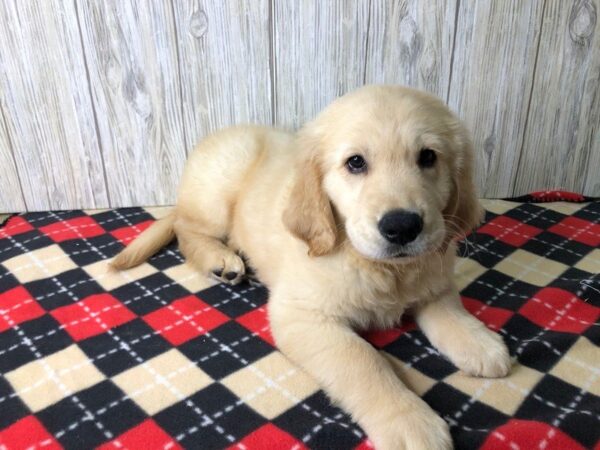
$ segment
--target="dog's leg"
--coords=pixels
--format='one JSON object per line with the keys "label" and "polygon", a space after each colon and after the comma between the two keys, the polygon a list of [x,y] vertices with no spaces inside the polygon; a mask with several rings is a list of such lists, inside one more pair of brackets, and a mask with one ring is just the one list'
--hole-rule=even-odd
{"label": "dog's leg", "polygon": [[316,378],[329,396],[350,414],[364,429],[377,450],[396,450],[400,449],[423,450],[451,449],[452,445],[447,424],[420,398],[403,385],[385,358],[375,349],[351,330],[349,326],[333,319],[328,319],[321,314],[294,307],[275,291],[271,297],[269,310],[272,330],[276,343],[283,353]]}
{"label": "dog's leg", "polygon": [[464,309],[457,291],[454,287],[449,287],[437,300],[427,304],[416,311],[415,317],[420,327],[432,344],[451,360],[458,368],[471,375],[486,377],[504,377],[510,372],[511,360],[506,346],[500,336],[490,330],[482,323]]}
{"label": "dog's leg", "polygon": [[243,260],[233,250],[223,243],[221,239],[214,237],[215,232],[201,223],[184,218],[178,218],[175,222],[175,230],[178,240],[180,250],[188,262],[206,276],[213,277],[222,282],[234,285],[241,281],[245,273],[245,266]]}

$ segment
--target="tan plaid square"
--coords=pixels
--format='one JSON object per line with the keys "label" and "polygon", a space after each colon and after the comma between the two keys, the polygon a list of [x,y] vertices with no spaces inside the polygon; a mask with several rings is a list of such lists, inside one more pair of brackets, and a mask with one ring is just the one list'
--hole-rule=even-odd
{"label": "tan plaid square", "polygon": [[184,287],[192,293],[208,288],[217,284],[216,280],[212,280],[200,273],[187,263],[184,263],[165,270],[163,273],[173,280]]}
{"label": "tan plaid square", "polygon": [[590,273],[595,274],[600,272],[600,249],[595,249],[587,255],[577,263],[574,267],[578,268],[578,269],[586,271]]}
{"label": "tan plaid square", "polygon": [[600,348],[591,343],[586,337],[581,336],[549,373],[568,382],[595,395],[600,395],[600,377],[597,372],[600,370]]}
{"label": "tan plaid square", "polygon": [[488,270],[476,261],[468,258],[457,258],[455,269],[455,281],[459,289],[462,290]]}
{"label": "tan plaid square", "polygon": [[274,352],[267,356],[223,379],[221,383],[227,387],[255,410],[268,419],[274,418],[316,392],[319,388],[315,380],[293,364],[279,352]]}
{"label": "tan plaid square", "polygon": [[519,249],[512,253],[509,258],[502,259],[494,268],[494,269],[504,273],[509,276],[540,287],[546,286],[568,269],[567,265],[534,254],[525,250]]}
{"label": "tan plaid square", "polygon": [[82,269],[86,272],[106,290],[110,291],[133,281],[131,280],[138,280],[155,273],[159,270],[147,263],[144,263],[136,267],[123,271],[113,269],[109,265],[109,261],[102,260],[95,263],[82,267]]}
{"label": "tan plaid square", "polygon": [[116,376],[111,379],[119,387],[148,414],[152,415],[191,395],[212,383],[212,378],[190,361],[176,349],[172,349]]}
{"label": "tan plaid square", "polygon": [[382,355],[389,360],[395,373],[410,390],[421,396],[423,395],[436,384],[436,380],[430,378],[422,373],[418,370],[389,354],[382,351]]}
{"label": "tan plaid square", "polygon": [[33,361],[6,374],[5,376],[24,403],[34,412],[38,411],[62,399],[102,381],[105,377],[76,345],[72,345],[63,350],[41,359]]}
{"label": "tan plaid square", "polygon": [[9,259],[1,263],[22,283],[26,283],[38,279],[51,277],[66,271],[78,267],[56,243]]}
{"label": "tan plaid square", "polygon": [[559,202],[550,202],[546,203],[540,203],[536,205],[551,210],[567,215],[571,215],[583,208],[588,203],[581,203]]}
{"label": "tan plaid square", "polygon": [[469,376],[461,372],[456,372],[444,379],[444,382],[463,392],[473,398],[509,415],[515,414],[514,413],[531,390],[539,381],[542,378],[543,374],[535,370],[522,365],[517,364],[512,368],[511,372],[506,378],[500,379],[488,379]]}
{"label": "tan plaid square", "polygon": [[481,199],[480,198],[480,202],[485,209],[494,213],[501,215],[514,208],[520,205],[518,203],[501,200]]}

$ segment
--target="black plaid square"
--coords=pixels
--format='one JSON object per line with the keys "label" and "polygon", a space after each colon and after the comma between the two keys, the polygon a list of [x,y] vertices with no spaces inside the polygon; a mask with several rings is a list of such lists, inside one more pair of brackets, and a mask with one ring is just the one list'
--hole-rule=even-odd
{"label": "black plaid square", "polygon": [[544,230],[557,223],[566,217],[565,215],[550,209],[546,208],[542,205],[538,205],[529,203],[523,203],[505,213],[504,215],[523,223]]}
{"label": "black plaid square", "polygon": [[464,257],[467,257],[477,262],[487,268],[492,268],[499,262],[510,255],[514,251],[516,247],[498,240],[492,236],[482,233],[477,232],[470,235],[462,242],[461,250],[458,254]]}
{"label": "black plaid square", "polygon": [[444,382],[435,384],[422,398],[450,424],[452,435],[456,443],[464,443],[466,448],[479,448],[486,436],[486,432],[472,432],[476,430],[484,430],[489,432],[507,420],[508,416],[474,398],[468,396]]}
{"label": "black plaid square", "polygon": [[0,411],[3,411],[0,415],[0,430],[21,419],[29,414],[29,410],[8,382],[3,376],[0,376]]}
{"label": "black plaid square", "polygon": [[9,237],[11,238],[0,239],[0,264],[16,256],[23,254],[24,249],[31,251],[49,246],[53,244],[52,240],[38,231],[37,230],[33,230],[28,232]]}
{"label": "black plaid square", "polygon": [[590,246],[573,240],[569,240],[564,237],[548,231],[544,231],[533,239],[524,244],[522,248],[538,255],[560,262],[571,265],[575,264],[593,250],[594,248]]}
{"label": "black plaid square", "polygon": [[587,448],[592,448],[599,443],[598,424],[600,417],[600,404],[597,396],[590,394],[551,375],[546,375],[535,387],[522,404],[515,414],[515,417],[530,420],[543,420],[554,428],[558,428],[575,438]]}
{"label": "black plaid square", "polygon": [[109,380],[105,380],[72,396],[67,397],[37,413],[37,416],[43,424],[58,440],[65,448],[93,448],[132,427],[145,419],[147,415],[117,387]]}
{"label": "black plaid square", "polygon": [[541,328],[519,314],[515,314],[504,326],[500,333],[504,335],[504,340],[508,346],[511,355],[516,355],[520,363],[542,372],[548,372],[577,340],[577,335],[553,331]]}
{"label": "black plaid square", "polygon": [[148,263],[159,270],[163,271],[180,264],[185,261],[178,248],[175,241],[164,248],[159,254],[155,255],[148,260]]}
{"label": "black plaid square", "polygon": [[83,266],[107,259],[117,254],[122,248],[111,235],[105,234],[88,238],[84,240],[80,239],[66,240],[58,244],[78,266]]}
{"label": "black plaid square", "polygon": [[0,373],[6,373],[12,370],[36,359],[32,346],[35,346],[35,350],[43,356],[46,356],[68,347],[72,342],[70,337],[56,320],[47,314],[36,319],[20,324],[18,329],[11,329],[0,333]]}
{"label": "black plaid square", "polygon": [[274,351],[272,347],[257,336],[250,335],[247,330],[237,323],[230,321],[211,331],[209,336],[202,335],[181,345],[179,349],[186,357],[195,363],[215,380],[219,380],[232,373]]}
{"label": "black plaid square", "polygon": [[117,210],[102,211],[102,212],[89,214],[90,216],[104,228],[108,232],[145,222],[149,220],[153,220],[152,216],[142,208],[136,207],[132,208],[121,208]]}
{"label": "black plaid square", "polygon": [[433,379],[440,380],[457,371],[456,367],[453,365],[432,346],[420,330],[415,330],[403,334],[397,339],[384,347],[384,350],[425,374]]}
{"label": "black plaid square", "polygon": [[110,291],[111,295],[117,298],[131,310],[139,316],[143,316],[159,309],[176,300],[191,295],[188,290],[162,273],[156,273],[143,278],[138,279]]}
{"label": "black plaid square", "polygon": [[185,448],[220,449],[230,446],[254,429],[264,424],[266,420],[256,413],[242,402],[226,388],[218,383],[214,383],[190,397],[167,408],[154,416],[155,421],[168,433],[172,436]]}
{"label": "black plaid square", "polygon": [[467,297],[477,299],[485,303],[493,300],[493,305],[506,309],[514,311],[518,310],[539,288],[522,281],[510,277],[501,272],[492,269],[484,273],[464,289],[462,290],[461,294]]}
{"label": "black plaid square", "polygon": [[267,300],[266,289],[262,287],[256,287],[251,285],[247,282],[243,282],[233,287],[218,285],[200,292],[199,297],[205,302],[214,306],[226,314],[230,317],[235,318],[254,310],[259,307],[265,305]]}
{"label": "black plaid square", "polygon": [[103,372],[107,377],[111,377],[128,369],[136,366],[170,349],[170,345],[153,329],[140,319],[136,319],[112,329],[110,334],[106,333],[81,341],[78,345],[99,370]]}
{"label": "black plaid square", "polygon": [[307,447],[315,450],[320,449],[344,448],[348,449],[356,447],[364,438],[364,432],[354,424],[348,415],[338,408],[332,405],[328,398],[321,390],[314,394],[273,420],[274,424],[288,432]]}
{"label": "black plaid square", "polygon": [[80,268],[76,268],[59,274],[51,278],[45,278],[24,284],[27,289],[35,298],[40,305],[47,311],[51,311],[62,306],[71,305],[76,301],[87,297],[94,294],[100,294],[105,292],[99,284]]}

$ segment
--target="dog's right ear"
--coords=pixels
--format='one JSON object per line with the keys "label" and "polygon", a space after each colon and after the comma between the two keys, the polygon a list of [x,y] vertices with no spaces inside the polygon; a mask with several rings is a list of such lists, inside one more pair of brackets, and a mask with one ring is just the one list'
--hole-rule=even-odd
{"label": "dog's right ear", "polygon": [[330,202],[322,186],[322,180],[323,176],[320,164],[316,156],[316,149],[310,148],[301,148],[309,144],[310,140],[301,135],[297,142],[299,146],[298,151],[306,153],[296,169],[294,184],[291,191],[288,204],[283,214],[283,222],[287,229],[296,237],[306,242],[309,248],[308,256],[322,256],[332,251],[335,246],[337,238],[337,228]]}

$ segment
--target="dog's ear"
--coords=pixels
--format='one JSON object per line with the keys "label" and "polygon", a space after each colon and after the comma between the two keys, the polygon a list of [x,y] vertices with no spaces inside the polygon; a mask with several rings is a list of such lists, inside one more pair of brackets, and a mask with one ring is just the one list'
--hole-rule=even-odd
{"label": "dog's ear", "polygon": [[454,160],[454,167],[452,167],[452,191],[447,205],[443,212],[447,224],[448,236],[449,239],[466,235],[481,223],[484,217],[484,211],[478,200],[474,179],[473,170],[474,164],[473,147],[468,132],[461,126],[461,131],[457,144],[459,149]]}
{"label": "dog's ear", "polygon": [[294,236],[306,242],[309,248],[308,256],[322,256],[332,251],[336,244],[337,236],[337,227],[330,202],[323,188],[323,176],[321,167],[317,157],[315,148],[302,148],[312,141],[301,135],[296,142],[299,146],[298,151],[307,154],[300,160],[296,173],[288,204],[283,214],[283,223]]}

